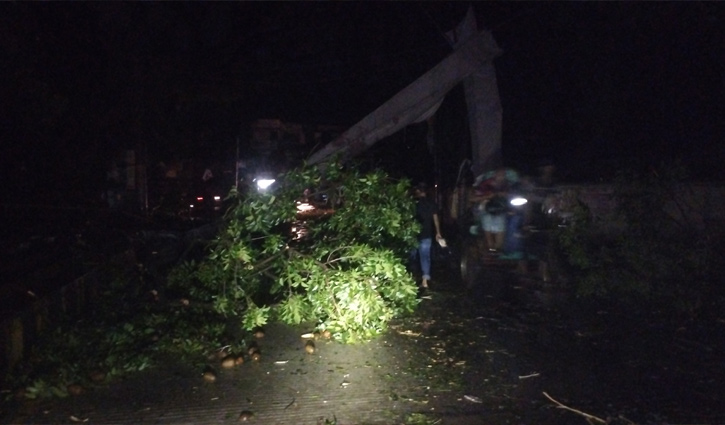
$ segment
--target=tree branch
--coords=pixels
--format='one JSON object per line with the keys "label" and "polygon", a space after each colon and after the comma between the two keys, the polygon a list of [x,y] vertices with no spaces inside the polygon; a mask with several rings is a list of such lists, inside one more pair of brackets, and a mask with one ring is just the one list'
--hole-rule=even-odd
{"label": "tree branch", "polygon": [[593,420],[599,423],[607,425],[607,421],[592,415],[586,413],[579,410],[568,407],[557,401],[550,396],[545,392],[542,394],[551,401],[556,404],[558,408],[560,408],[571,411],[584,417],[589,421]]}
{"label": "tree branch", "polygon": [[329,266],[325,263],[323,263],[316,259],[310,256],[302,254],[302,253],[292,248],[288,248],[288,249],[291,254],[296,256],[300,258],[309,258],[313,259],[313,261],[325,271],[329,270]]}

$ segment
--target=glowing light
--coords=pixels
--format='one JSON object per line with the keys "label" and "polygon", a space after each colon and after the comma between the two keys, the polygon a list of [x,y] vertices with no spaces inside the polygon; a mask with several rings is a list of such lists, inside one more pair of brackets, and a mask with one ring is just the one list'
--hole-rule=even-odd
{"label": "glowing light", "polygon": [[297,207],[296,207],[298,211],[303,212],[314,210],[315,208],[314,206],[308,203],[297,202]]}
{"label": "glowing light", "polygon": [[516,197],[512,199],[511,198],[510,204],[513,206],[521,206],[527,203],[527,199],[522,197]]}

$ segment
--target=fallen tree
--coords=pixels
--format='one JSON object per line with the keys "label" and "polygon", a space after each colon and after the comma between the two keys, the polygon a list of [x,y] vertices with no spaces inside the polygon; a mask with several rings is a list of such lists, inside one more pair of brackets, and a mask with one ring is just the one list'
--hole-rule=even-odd
{"label": "fallen tree", "polygon": [[[336,339],[350,342],[364,340],[381,333],[392,318],[413,310],[417,304],[417,288],[405,265],[406,254],[415,246],[418,225],[414,220],[414,204],[409,195],[410,184],[406,180],[394,181],[381,171],[362,174],[352,168],[344,168],[337,164],[328,164],[322,169],[310,165],[278,176],[274,190],[267,192],[250,191],[243,194],[233,190],[230,196],[235,203],[225,216],[222,228],[210,247],[209,254],[203,261],[178,268],[169,276],[169,289],[177,296],[197,302],[212,303],[216,311],[228,316],[238,316],[244,329],[250,330],[264,325],[273,317],[288,323],[314,322],[319,329],[329,331]],[[316,209],[324,208],[323,213],[301,217],[297,207],[302,204]],[[325,199],[324,206],[307,201]],[[305,236],[301,238],[299,228],[304,228]]]}

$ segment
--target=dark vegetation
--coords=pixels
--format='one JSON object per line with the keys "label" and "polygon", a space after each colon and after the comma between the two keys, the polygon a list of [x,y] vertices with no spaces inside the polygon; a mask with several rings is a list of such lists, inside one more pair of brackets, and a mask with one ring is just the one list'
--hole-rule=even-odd
{"label": "dark vegetation", "polygon": [[707,208],[717,208],[717,202],[707,206],[707,196],[698,198],[693,185],[687,181],[685,171],[680,167],[663,168],[664,171],[641,174],[630,171],[621,171],[614,182],[615,210],[606,223],[596,219],[581,203],[576,209],[576,218],[560,235],[559,239],[565,253],[571,275],[572,289],[581,297],[617,304],[623,309],[634,308],[679,321],[702,321],[721,320],[725,299],[725,290],[720,283],[725,272],[725,222],[707,219],[716,215]]}

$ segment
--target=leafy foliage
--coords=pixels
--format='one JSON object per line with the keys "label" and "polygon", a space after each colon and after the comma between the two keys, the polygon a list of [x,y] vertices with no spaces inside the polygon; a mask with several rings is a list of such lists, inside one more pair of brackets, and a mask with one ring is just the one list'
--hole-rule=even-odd
{"label": "leafy foliage", "polygon": [[[26,398],[65,397],[69,395],[69,386],[76,385],[87,388],[130,373],[144,370],[170,360],[201,366],[206,362],[207,354],[230,341],[224,317],[204,305],[176,303],[156,299],[155,294],[144,290],[145,285],[140,276],[118,276],[107,284],[97,302],[97,308],[82,318],[66,316],[57,318],[54,326],[43,333],[27,358],[9,373],[5,382],[11,386],[22,389]],[[179,278],[183,274],[177,271]]]}
{"label": "leafy foliage", "polygon": [[[577,290],[581,296],[615,297],[620,301],[647,301],[660,307],[689,315],[697,314],[706,304],[722,302],[722,294],[715,284],[723,265],[722,247],[718,247],[721,231],[714,222],[704,229],[698,222],[698,207],[691,205],[692,187],[686,183],[684,170],[677,167],[665,168],[665,172],[642,175],[632,172],[623,172],[619,174],[614,186],[617,208],[606,231],[602,232],[603,223],[595,221],[584,206],[580,206],[572,225],[562,232],[559,239],[576,274]],[[612,231],[612,222],[619,231]]]}
{"label": "leafy foliage", "polygon": [[[229,196],[236,202],[225,216],[225,225],[212,244],[210,254],[193,272],[195,280],[187,283],[188,296],[200,297],[202,302],[212,302],[216,311],[225,315],[239,315],[244,328],[250,330],[267,322],[273,313],[287,323],[316,322],[319,328],[329,330],[336,338],[346,341],[362,341],[380,333],[392,317],[412,311],[417,305],[415,284],[403,261],[410,249],[415,246],[419,226],[414,220],[414,204],[409,195],[409,181],[394,181],[381,171],[363,174],[353,169],[345,169],[337,164],[329,164],[325,168],[303,167],[278,176],[275,190],[268,192],[250,192],[243,195],[233,190]],[[327,199],[315,210],[317,214],[300,217],[296,206],[313,199]],[[304,229],[306,236],[299,238],[299,229]]]}

